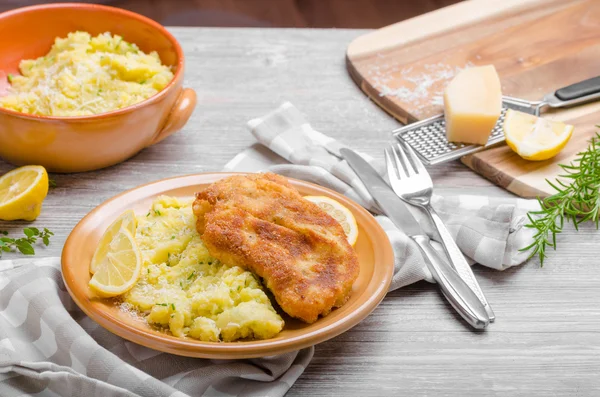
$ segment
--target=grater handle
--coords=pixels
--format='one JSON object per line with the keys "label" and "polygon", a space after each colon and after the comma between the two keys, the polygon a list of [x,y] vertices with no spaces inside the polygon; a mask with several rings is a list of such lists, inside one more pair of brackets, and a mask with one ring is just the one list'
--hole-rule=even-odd
{"label": "grater handle", "polygon": [[568,101],[572,100],[577,99],[591,95],[600,93],[600,76],[592,78],[559,89],[555,92],[555,96],[559,99],[563,101]]}

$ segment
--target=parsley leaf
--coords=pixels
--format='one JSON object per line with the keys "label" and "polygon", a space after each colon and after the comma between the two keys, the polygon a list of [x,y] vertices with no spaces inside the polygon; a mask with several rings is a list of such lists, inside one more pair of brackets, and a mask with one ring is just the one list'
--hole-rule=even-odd
{"label": "parsley leaf", "polygon": [[15,244],[17,248],[22,254],[27,255],[34,255],[35,251],[32,245],[28,241],[21,239],[19,239]]}
{"label": "parsley leaf", "polygon": [[33,227],[27,227],[29,228],[24,228],[23,233],[26,237],[16,238],[8,237],[8,231],[0,231],[0,235],[4,235],[0,239],[0,258],[3,252],[9,252],[17,250],[24,255],[35,255],[34,244],[41,240],[44,245],[48,246],[50,242],[50,237],[55,234],[46,228],[41,231],[37,228]]}

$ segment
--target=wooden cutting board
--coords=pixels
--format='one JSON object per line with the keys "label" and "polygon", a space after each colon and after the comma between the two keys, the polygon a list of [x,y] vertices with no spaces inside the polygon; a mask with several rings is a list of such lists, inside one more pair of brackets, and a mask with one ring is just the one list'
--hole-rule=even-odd
{"label": "wooden cutting board", "polygon": [[[371,32],[356,39],[349,45],[347,52],[347,65],[352,78],[371,99],[403,123],[424,119],[442,112],[442,97],[445,86],[457,72],[467,67],[494,64],[500,76],[504,95],[538,101],[546,94],[573,83],[600,75],[600,0],[470,0]],[[462,162],[493,182],[522,197],[547,196],[553,192],[544,179],[554,179],[562,173],[558,164],[571,162],[580,151],[585,149],[590,138],[596,131],[595,125],[600,123],[600,102],[574,108],[543,113],[545,117],[576,125],[574,135],[564,150],[555,158],[541,162],[525,161],[504,145],[464,157]]]}

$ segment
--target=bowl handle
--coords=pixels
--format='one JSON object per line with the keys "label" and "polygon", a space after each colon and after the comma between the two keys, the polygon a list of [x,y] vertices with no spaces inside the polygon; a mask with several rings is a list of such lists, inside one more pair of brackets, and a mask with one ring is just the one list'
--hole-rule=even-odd
{"label": "bowl handle", "polygon": [[160,132],[156,136],[148,146],[156,144],[181,129],[189,119],[196,105],[196,94],[194,90],[190,88],[184,88],[179,95],[169,115],[165,124]]}

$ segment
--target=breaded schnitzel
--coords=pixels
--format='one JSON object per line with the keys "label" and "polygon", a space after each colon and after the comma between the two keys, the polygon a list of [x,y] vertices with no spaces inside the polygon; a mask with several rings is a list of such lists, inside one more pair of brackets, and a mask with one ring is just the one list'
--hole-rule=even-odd
{"label": "breaded schnitzel", "polygon": [[340,224],[315,204],[304,199],[300,194],[284,177],[270,173],[263,174],[232,176],[216,182],[197,195],[192,209],[197,217],[197,229],[210,253],[225,264],[236,265],[249,270],[262,277],[266,286],[273,294],[281,308],[288,314],[309,323],[316,321],[319,315],[327,315],[333,308],[343,305],[348,299],[353,283],[359,275],[358,256],[350,245]]}

